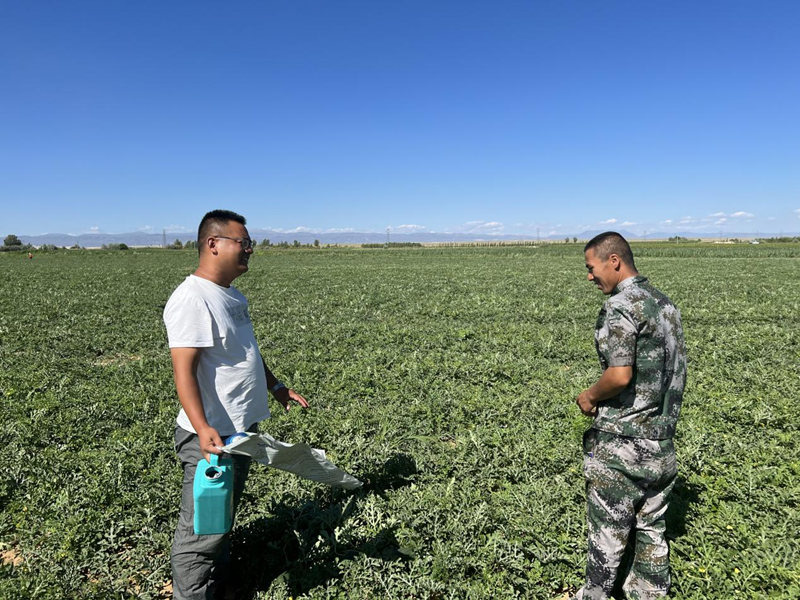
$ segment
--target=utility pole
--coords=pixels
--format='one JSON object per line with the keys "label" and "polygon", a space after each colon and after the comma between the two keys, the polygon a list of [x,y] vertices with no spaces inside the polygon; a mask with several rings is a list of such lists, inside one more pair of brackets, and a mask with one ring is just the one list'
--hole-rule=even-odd
{"label": "utility pole", "polygon": [[540,241],[540,229],[541,228],[537,227],[537,245],[539,245]]}
{"label": "utility pole", "polygon": [[387,227],[386,230],[386,248],[389,248],[390,244],[390,227]]}
{"label": "utility pole", "polygon": [[166,230],[162,229],[162,247],[164,248],[168,247],[167,246]]}

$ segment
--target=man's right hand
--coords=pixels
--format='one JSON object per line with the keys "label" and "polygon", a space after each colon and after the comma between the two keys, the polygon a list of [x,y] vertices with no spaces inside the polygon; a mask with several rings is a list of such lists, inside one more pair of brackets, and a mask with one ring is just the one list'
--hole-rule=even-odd
{"label": "man's right hand", "polygon": [[203,429],[198,430],[197,434],[201,452],[205,460],[209,461],[211,453],[219,455],[224,454],[217,448],[224,446],[224,444],[216,429],[209,426]]}

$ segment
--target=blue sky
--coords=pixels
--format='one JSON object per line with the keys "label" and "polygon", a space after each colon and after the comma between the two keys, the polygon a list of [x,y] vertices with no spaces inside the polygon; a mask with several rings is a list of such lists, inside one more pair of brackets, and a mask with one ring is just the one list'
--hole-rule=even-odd
{"label": "blue sky", "polygon": [[530,234],[614,228],[632,231],[800,231],[800,35],[800,2],[786,1],[623,2],[619,1],[485,2],[264,1],[227,3],[204,1],[71,2],[5,2],[0,9],[0,232],[18,234],[194,230],[203,213],[215,207],[242,211],[251,226],[277,229],[468,232]]}

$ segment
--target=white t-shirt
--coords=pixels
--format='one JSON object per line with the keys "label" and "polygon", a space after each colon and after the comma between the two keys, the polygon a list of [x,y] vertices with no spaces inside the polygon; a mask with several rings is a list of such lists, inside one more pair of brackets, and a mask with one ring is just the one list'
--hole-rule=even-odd
{"label": "white t-shirt", "polygon": [[[187,347],[202,349],[197,370],[197,378],[207,422],[223,436],[244,431],[253,424],[270,416],[266,375],[248,311],[248,304],[244,295],[233,287],[224,287],[190,274],[171,296],[164,310],[164,320],[167,330],[170,348]],[[196,433],[182,408],[176,420],[180,427]]]}

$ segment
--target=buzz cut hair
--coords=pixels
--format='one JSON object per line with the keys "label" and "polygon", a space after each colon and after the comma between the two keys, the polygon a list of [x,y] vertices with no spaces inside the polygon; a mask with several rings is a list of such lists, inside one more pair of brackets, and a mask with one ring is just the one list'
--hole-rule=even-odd
{"label": "buzz cut hair", "polygon": [[613,231],[609,231],[597,235],[586,244],[584,248],[584,253],[591,249],[600,260],[606,261],[611,254],[616,254],[624,264],[635,270],[636,270],[633,254],[630,246],[626,239],[619,233]]}
{"label": "buzz cut hair", "polygon": [[199,252],[202,252],[207,238],[212,236],[231,221],[246,225],[246,219],[241,215],[232,211],[227,210],[217,209],[206,213],[199,224],[197,243]]}

